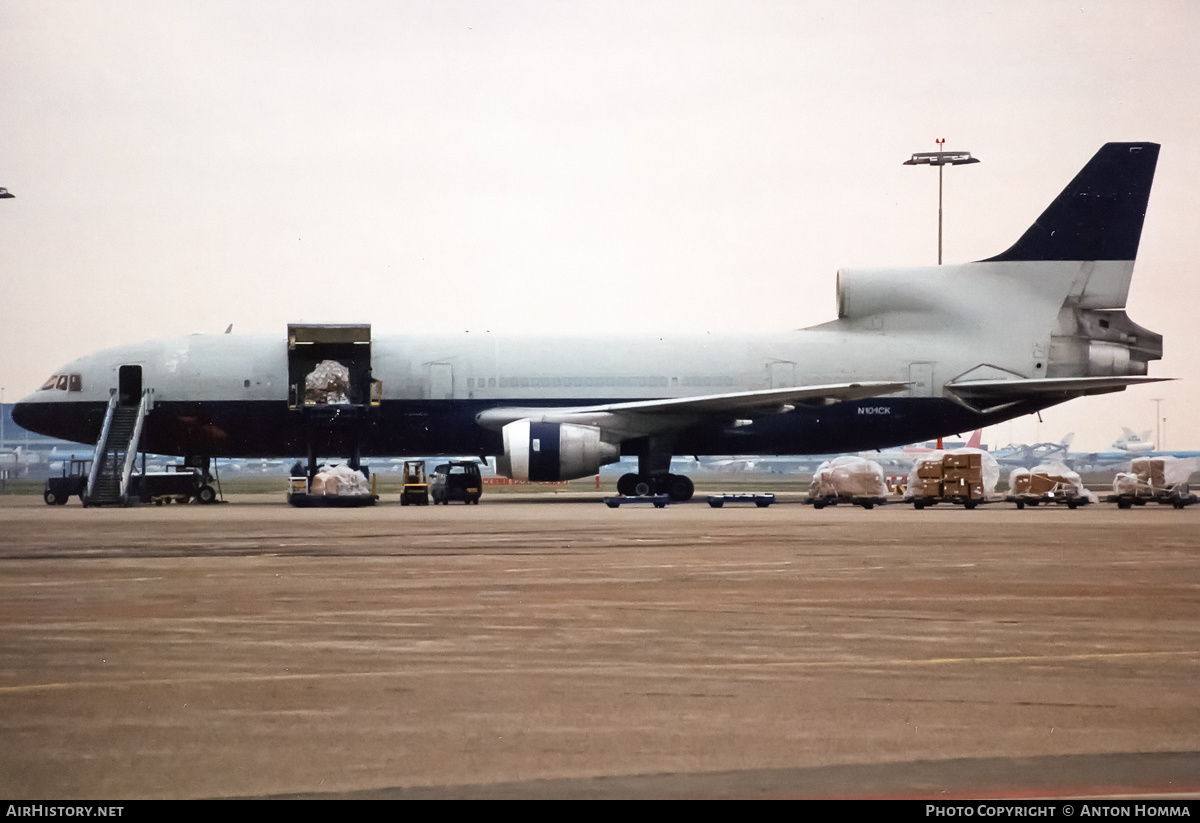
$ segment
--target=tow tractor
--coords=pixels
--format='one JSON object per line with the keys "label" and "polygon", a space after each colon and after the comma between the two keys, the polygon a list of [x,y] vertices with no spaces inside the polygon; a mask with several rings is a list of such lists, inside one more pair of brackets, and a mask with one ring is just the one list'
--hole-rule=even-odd
{"label": "tow tractor", "polygon": [[400,496],[400,502],[401,506],[414,505],[428,505],[429,495],[429,486],[426,471],[425,461],[409,460],[403,463],[403,484]]}

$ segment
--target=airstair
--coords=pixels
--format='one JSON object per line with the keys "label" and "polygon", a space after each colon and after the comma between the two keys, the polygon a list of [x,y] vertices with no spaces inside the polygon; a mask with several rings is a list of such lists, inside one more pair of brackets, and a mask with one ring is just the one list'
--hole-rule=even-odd
{"label": "airstair", "polygon": [[122,404],[118,393],[114,392],[110,398],[100,437],[97,442],[84,498],[86,506],[123,506],[129,503],[130,480],[134,468],[144,421],[148,409],[150,392],[144,391],[137,405]]}

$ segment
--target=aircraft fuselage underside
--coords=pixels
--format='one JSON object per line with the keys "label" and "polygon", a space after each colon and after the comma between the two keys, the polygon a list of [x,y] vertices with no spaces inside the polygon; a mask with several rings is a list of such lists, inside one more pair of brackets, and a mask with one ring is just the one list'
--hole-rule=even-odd
{"label": "aircraft fuselage underside", "polygon": [[[494,401],[446,400],[387,400],[377,407],[328,406],[318,415],[307,416],[278,401],[159,402],[146,418],[141,450],[157,454],[247,458],[303,457],[311,443],[327,455],[351,455],[357,442],[361,456],[396,457],[415,455],[502,455],[502,435],[476,425],[475,415],[494,405]],[[678,431],[670,452],[681,455],[761,454],[826,454],[892,447],[931,439],[947,431],[964,432],[1036,411],[1053,403],[1029,401],[993,414],[980,414],[944,398],[875,398],[763,417],[744,427],[702,424]],[[94,443],[100,434],[106,407],[99,403],[45,404],[35,413],[57,436],[83,443]],[[637,440],[622,444],[622,455],[638,455]],[[535,401],[546,409],[565,404],[558,400]]]}

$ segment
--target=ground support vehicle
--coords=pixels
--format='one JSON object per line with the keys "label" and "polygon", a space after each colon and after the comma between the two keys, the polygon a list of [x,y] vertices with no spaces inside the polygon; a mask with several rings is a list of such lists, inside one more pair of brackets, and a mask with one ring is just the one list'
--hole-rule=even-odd
{"label": "ground support vehicle", "polygon": [[662,494],[617,496],[613,497],[605,497],[604,501],[607,506],[611,508],[617,508],[623,504],[651,504],[656,508],[664,508],[670,501],[670,496],[666,493]]}
{"label": "ground support vehicle", "polygon": [[428,505],[429,499],[429,485],[424,461],[410,460],[403,463],[403,484],[400,496],[400,502],[401,506],[416,505]]}
{"label": "ground support vehicle", "polygon": [[[215,503],[216,495],[215,489],[203,482],[203,474],[199,469],[179,466],[175,470],[160,472],[146,472],[130,475],[127,497],[124,506],[136,503],[154,503],[160,505],[171,502],[187,503],[194,499],[203,503]],[[62,476],[49,478],[44,489],[43,498],[48,505],[63,505],[73,496],[78,496],[84,503],[92,460],[73,458],[64,466]]]}
{"label": "ground support vehicle", "polygon": [[62,476],[48,478],[46,484],[43,495],[44,500],[47,505],[65,505],[71,496],[78,495],[82,501],[85,495],[91,463],[91,459],[81,459],[71,458],[68,464],[64,464]]}
{"label": "ground support vehicle", "polygon": [[1149,503],[1155,503],[1161,505],[1170,505],[1178,509],[1200,502],[1200,497],[1191,492],[1187,483],[1180,483],[1167,488],[1139,487],[1135,493],[1114,494],[1107,497],[1107,502],[1114,502],[1122,509],[1128,509],[1134,506],[1143,506]]}
{"label": "ground support vehicle", "polygon": [[708,496],[707,501],[711,508],[720,508],[726,503],[753,503],[756,507],[764,508],[775,502],[775,495],[771,493],[752,494],[748,493],[722,494]]}
{"label": "ground support vehicle", "polygon": [[131,477],[130,490],[130,498],[145,503],[153,503],[159,505],[172,502],[187,503],[194,499],[204,503],[216,502],[216,491],[204,483],[199,469],[181,467],[177,470],[162,472],[149,472]]}
{"label": "ground support vehicle", "polygon": [[450,501],[455,500],[470,504],[478,504],[482,491],[482,481],[479,464],[473,461],[453,461],[436,466],[429,480],[429,492],[434,504],[448,505]]}
{"label": "ground support vehicle", "polygon": [[811,496],[804,501],[816,509],[821,509],[827,506],[846,505],[860,506],[865,509],[870,510],[876,505],[882,505],[888,502],[886,497],[864,497],[848,495],[822,495],[818,496]]}

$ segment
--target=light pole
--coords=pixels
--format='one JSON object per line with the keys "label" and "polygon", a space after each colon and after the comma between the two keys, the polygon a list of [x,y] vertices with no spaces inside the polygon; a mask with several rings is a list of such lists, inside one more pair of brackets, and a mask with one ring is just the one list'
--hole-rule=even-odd
{"label": "light pole", "polygon": [[938,265],[942,265],[942,213],[943,175],[942,168],[946,165],[960,165],[978,163],[978,159],[972,157],[970,152],[948,152],[940,150],[944,146],[945,138],[938,138],[935,142],[939,145],[939,151],[930,153],[914,153],[909,160],[904,162],[904,165],[929,165],[938,167],[939,175],[938,226]]}
{"label": "light pole", "polygon": [[1162,425],[1163,419],[1161,416],[1161,404],[1165,398],[1151,398],[1156,405],[1156,429],[1155,450],[1159,451],[1163,451],[1165,447],[1162,440]]}

